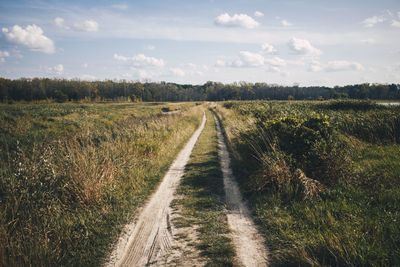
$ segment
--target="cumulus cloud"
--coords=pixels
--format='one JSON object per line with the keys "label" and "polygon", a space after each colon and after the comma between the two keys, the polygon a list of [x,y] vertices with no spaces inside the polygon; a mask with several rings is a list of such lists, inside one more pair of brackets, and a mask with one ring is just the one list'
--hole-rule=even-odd
{"label": "cumulus cloud", "polygon": [[380,16],[375,16],[368,18],[363,21],[362,22],[363,26],[368,28],[371,27],[375,26],[377,23],[381,23],[385,21],[386,19],[384,17]]}
{"label": "cumulus cloud", "polygon": [[57,64],[59,65],[56,65],[53,67],[48,68],[48,72],[59,75],[62,75],[64,72],[64,66],[61,64]]}
{"label": "cumulus cloud", "polygon": [[115,54],[114,55],[114,59],[124,62],[127,62],[131,64],[135,67],[163,67],[165,63],[164,63],[163,59],[159,59],[152,57],[145,56],[144,54],[139,54],[135,56],[131,57],[126,57],[121,55]]}
{"label": "cumulus cloud", "polygon": [[288,26],[292,26],[292,23],[291,23],[286,20],[282,20],[281,22],[283,26],[288,27]]}
{"label": "cumulus cloud", "polygon": [[1,51],[0,49],[0,62],[3,63],[5,62],[5,58],[10,56],[9,52],[7,51]]}
{"label": "cumulus cloud", "polygon": [[272,57],[274,58],[266,59],[264,60],[265,64],[267,64],[271,66],[278,67],[286,66],[287,63],[286,62],[284,59],[277,57]]}
{"label": "cumulus cloud", "polygon": [[286,66],[287,62],[283,59],[278,57],[266,58],[260,54],[247,51],[240,51],[239,58],[233,61],[228,62],[221,60],[217,60],[215,67],[222,67],[245,68],[261,68],[271,72],[281,72],[280,67]]}
{"label": "cumulus cloud", "polygon": [[181,77],[185,76],[185,73],[182,69],[178,68],[171,68],[170,70],[172,75]]}
{"label": "cumulus cloud", "polygon": [[58,17],[54,19],[54,24],[58,27],[64,29],[69,29],[69,27],[65,25],[65,22],[63,18],[59,17]]}
{"label": "cumulus cloud", "polygon": [[97,22],[93,20],[86,20],[84,21],[79,23],[75,23],[73,27],[76,31],[91,32],[97,32],[99,27]]}
{"label": "cumulus cloud", "polygon": [[215,24],[219,26],[232,27],[241,27],[251,29],[256,27],[260,24],[251,17],[245,14],[235,14],[231,16],[227,13],[226,13],[219,15],[215,20]]}
{"label": "cumulus cloud", "polygon": [[43,34],[44,33],[42,29],[34,24],[33,25],[29,25],[24,29],[18,25],[14,25],[11,29],[6,28],[2,28],[2,31],[7,41],[15,44],[24,46],[33,51],[43,52],[44,53],[51,54],[55,52],[54,42]]}
{"label": "cumulus cloud", "polygon": [[391,26],[396,27],[400,27],[400,21],[396,20],[392,20]]}
{"label": "cumulus cloud", "polygon": [[216,67],[226,67],[227,65],[227,63],[225,61],[221,60],[217,60],[215,64]]}
{"label": "cumulus cloud", "polygon": [[263,13],[259,11],[255,11],[254,14],[255,17],[262,17],[265,15]]}
{"label": "cumulus cloud", "polygon": [[261,47],[263,51],[264,52],[270,54],[276,53],[277,51],[274,47],[273,45],[267,43],[263,43],[261,46]]}
{"label": "cumulus cloud", "polygon": [[246,67],[244,68],[251,67],[260,67],[264,65],[264,57],[260,54],[247,51],[240,51],[239,56],[239,58],[233,61],[229,62],[228,62],[221,60],[217,60],[215,66],[218,67],[232,67],[237,68]]}
{"label": "cumulus cloud", "polygon": [[299,39],[294,37],[289,41],[288,45],[291,50],[297,54],[304,55],[321,55],[322,53],[322,51],[312,46],[310,42],[309,41],[304,39]]}
{"label": "cumulus cloud", "polygon": [[323,70],[323,67],[320,62],[316,60],[313,60],[309,63],[307,71],[308,70],[310,72],[318,72]]}
{"label": "cumulus cloud", "polygon": [[329,61],[325,69],[328,72],[347,71],[357,71],[362,70],[364,69],[362,65],[360,63],[356,62],[351,62],[343,60],[337,60],[335,61]]}
{"label": "cumulus cloud", "polygon": [[[240,59],[244,66],[251,67],[259,67],[264,65],[264,58],[261,54],[249,52],[250,51],[240,51]],[[240,64],[237,65],[242,66],[238,61],[238,62],[236,62]]]}

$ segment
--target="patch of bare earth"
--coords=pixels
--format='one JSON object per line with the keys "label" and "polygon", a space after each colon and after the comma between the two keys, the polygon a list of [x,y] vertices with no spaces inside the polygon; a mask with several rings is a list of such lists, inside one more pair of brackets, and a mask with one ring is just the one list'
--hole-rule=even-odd
{"label": "patch of bare earth", "polygon": [[229,153],[227,149],[218,119],[214,116],[216,124],[217,130],[220,160],[223,176],[226,199],[228,224],[232,231],[232,237],[237,254],[238,260],[243,266],[268,266],[268,251],[264,244],[266,244],[251,218],[249,210],[243,200],[236,181],[234,179],[230,165]]}
{"label": "patch of bare earth", "polygon": [[[170,251],[159,258],[157,262],[156,266],[204,266],[207,262],[207,258],[201,256],[201,252],[198,248],[199,243],[200,243],[197,230],[198,226],[189,222],[182,214],[182,206],[178,204],[179,205],[172,205],[171,212],[171,228],[173,235],[173,245]],[[182,197],[179,195],[175,195],[175,200]]]}
{"label": "patch of bare earth", "polygon": [[[137,220],[127,225],[115,247],[106,266],[149,266],[153,265],[158,266],[168,265],[169,266],[174,265],[174,261],[185,260],[185,255],[189,255],[191,250],[190,246],[185,246],[185,243],[180,239],[175,240],[176,235],[183,234],[179,231],[184,231],[188,233],[193,232],[193,229],[178,229],[172,226],[171,220],[175,215],[170,207],[171,202],[174,197],[174,193],[184,173],[185,168],[195,144],[204,127],[206,120],[205,114],[204,114],[202,123],[193,135],[182,151],[178,155],[176,159],[164,177],[158,189],[151,198],[140,213]],[[190,244],[190,239],[187,240]]]}

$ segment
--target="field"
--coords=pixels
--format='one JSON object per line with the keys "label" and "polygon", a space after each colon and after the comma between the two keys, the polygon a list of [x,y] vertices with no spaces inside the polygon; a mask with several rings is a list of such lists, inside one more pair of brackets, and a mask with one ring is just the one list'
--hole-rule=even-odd
{"label": "field", "polygon": [[400,145],[400,107],[385,107],[369,102],[361,101],[296,102],[254,101],[252,102],[225,102],[218,105],[217,112],[221,114],[226,136],[229,140],[234,172],[253,210],[254,215],[266,239],[273,265],[302,265],[395,266],[400,265]]}
{"label": "field", "polygon": [[[0,105],[0,139],[0,266],[20,266],[24,265],[41,266],[67,265],[80,266],[97,266],[109,255],[111,243],[116,239],[122,226],[134,215],[136,210],[153,190],[183,145],[189,138],[200,123],[202,113],[201,107],[193,103],[170,104],[162,103],[152,103],[134,104],[24,104]],[[163,114],[165,111],[180,110],[172,114]]]}
{"label": "field", "polygon": [[[233,173],[251,210],[254,220],[260,229],[270,253],[270,264],[280,266],[325,266],[338,265],[355,266],[400,266],[400,106],[384,106],[366,101],[227,101],[209,105],[220,119],[230,152]],[[134,218],[156,187],[179,152],[200,124],[206,104],[193,103],[68,103],[0,104],[0,266],[65,266],[100,266],[111,253],[111,245],[117,239],[123,226]],[[207,123],[195,146],[181,182],[177,189],[171,208],[176,212],[171,219],[173,227],[181,231],[174,237],[187,247],[189,262],[206,262],[211,266],[234,266],[238,264],[237,249],[232,241],[231,231],[227,223],[227,210],[218,149],[217,134],[211,111],[206,111]]]}

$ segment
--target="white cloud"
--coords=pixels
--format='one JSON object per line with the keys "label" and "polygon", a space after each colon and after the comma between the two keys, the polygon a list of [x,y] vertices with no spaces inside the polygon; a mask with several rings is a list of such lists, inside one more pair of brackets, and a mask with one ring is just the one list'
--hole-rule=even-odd
{"label": "white cloud", "polygon": [[225,61],[221,60],[217,60],[215,64],[216,67],[226,67],[227,65],[227,63]]}
{"label": "white cloud", "polygon": [[124,62],[128,62],[132,64],[135,67],[163,67],[165,63],[164,63],[163,59],[159,59],[152,57],[145,56],[144,54],[139,54],[135,56],[131,57],[127,57],[116,54],[114,54],[114,59]]}
{"label": "white cloud", "polygon": [[83,74],[80,76],[80,80],[89,81],[94,81],[99,79],[95,76],[88,74]]}
{"label": "white cloud", "polygon": [[282,71],[279,67],[273,66],[267,66],[269,67],[265,70],[268,72],[281,73]]}
{"label": "white cloud", "polygon": [[378,23],[381,23],[385,21],[386,19],[384,17],[380,16],[375,16],[368,18],[363,21],[362,20],[362,24],[364,24],[364,27],[372,27]]}
{"label": "white cloud", "polygon": [[8,51],[1,51],[0,49],[0,57],[9,57],[10,56]]}
{"label": "white cloud", "polygon": [[0,63],[4,63],[6,61],[5,58],[10,56],[8,51],[1,51],[0,49]]}
{"label": "white cloud", "polygon": [[222,67],[245,68],[263,68],[269,71],[276,72],[280,72],[279,67],[286,66],[287,62],[283,59],[278,57],[269,58],[265,58],[264,56],[260,54],[247,51],[240,51],[239,58],[230,62],[227,62],[223,60],[217,60],[215,67]]}
{"label": "white cloud", "polygon": [[170,70],[172,74],[172,75],[176,76],[180,76],[181,77],[185,76],[185,73],[182,69],[178,68],[171,68]]}
{"label": "white cloud", "polygon": [[74,29],[78,31],[89,32],[97,32],[99,27],[98,23],[96,21],[92,20],[86,20],[84,21],[79,23],[75,23],[73,27]]}
{"label": "white cloud", "polygon": [[275,67],[286,66],[287,63],[286,62],[284,59],[277,57],[272,57],[274,58],[266,59],[264,61],[265,63]]}
{"label": "white cloud", "polygon": [[259,11],[255,11],[254,14],[255,17],[262,17],[265,15],[263,13]]}
{"label": "white cloud", "polygon": [[20,45],[24,46],[33,51],[43,52],[44,53],[51,54],[55,52],[54,42],[43,34],[43,30],[39,27],[34,24],[33,25],[29,25],[24,29],[18,25],[14,25],[11,29],[6,28],[2,28],[2,31],[7,41]]}
{"label": "white cloud", "polygon": [[396,20],[392,20],[391,26],[396,27],[400,27],[400,21]]}
{"label": "white cloud", "polygon": [[69,29],[69,27],[64,24],[65,22],[63,18],[59,17],[58,17],[54,19],[54,22],[57,27],[64,29]]}
{"label": "white cloud", "polygon": [[270,54],[276,53],[277,51],[274,47],[273,45],[267,43],[263,43],[261,46],[262,50],[267,53]]}
{"label": "white cloud", "polygon": [[193,63],[184,63],[186,64],[181,64],[181,66],[192,69],[196,69],[197,67],[197,65]]}
{"label": "white cloud", "polygon": [[155,50],[156,47],[153,45],[148,45],[143,48],[146,50]]}
{"label": "white cloud", "polygon": [[53,67],[48,68],[48,72],[59,75],[62,75],[64,72],[64,66],[61,64],[59,64]]}
{"label": "white cloud", "polygon": [[244,66],[247,67],[259,67],[264,65],[264,57],[261,55],[257,53],[253,53],[248,51],[240,51],[240,61],[236,61],[237,68],[238,67]]}
{"label": "white cloud", "polygon": [[260,24],[251,17],[245,14],[235,14],[231,16],[227,13],[226,13],[219,15],[215,20],[215,24],[219,26],[234,27],[241,27],[251,29],[256,27]]}
{"label": "white cloud", "polygon": [[83,68],[88,68],[88,63],[85,63],[83,64],[82,65]]}
{"label": "white cloud", "polygon": [[283,26],[287,27],[290,26],[294,25],[286,20],[282,20],[281,22]]}
{"label": "white cloud", "polygon": [[289,41],[288,45],[291,50],[297,54],[306,55],[321,55],[322,53],[322,51],[312,46],[309,41],[304,39],[299,39],[294,37]]}
{"label": "white cloud", "polygon": [[398,11],[397,14],[398,18],[400,18],[400,11]]}
{"label": "white cloud", "polygon": [[362,70],[364,69],[362,65],[360,63],[356,62],[351,62],[343,60],[337,60],[335,61],[329,61],[327,67],[326,65],[325,71],[329,72],[344,71],[357,71]]}
{"label": "white cloud", "polygon": [[309,63],[308,67],[308,71],[311,72],[318,72],[323,70],[323,68],[320,62],[315,60],[313,60]]}

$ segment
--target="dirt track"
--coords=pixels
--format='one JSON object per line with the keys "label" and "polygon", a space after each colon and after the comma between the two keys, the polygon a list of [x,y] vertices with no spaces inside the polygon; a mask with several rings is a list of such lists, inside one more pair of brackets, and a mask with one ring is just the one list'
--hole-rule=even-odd
{"label": "dirt track", "polygon": [[228,223],[232,231],[232,236],[239,262],[245,266],[268,266],[268,253],[266,247],[265,249],[264,241],[251,219],[249,211],[243,200],[237,184],[233,177],[231,168],[229,154],[221,130],[218,119],[214,116],[216,124],[218,137],[219,149],[219,153],[224,182],[225,192],[228,211],[227,213]]}
{"label": "dirt track", "polygon": [[[206,117],[204,113],[201,126],[199,127],[171,166],[157,190],[142,210],[137,220],[127,225],[124,230],[124,234],[120,238],[106,266],[166,266],[165,257],[169,253],[173,253],[175,247],[170,220],[171,221],[172,214],[170,204],[174,197],[174,193],[184,173],[185,167],[189,159],[194,146],[205,125]],[[268,262],[267,259],[268,255],[262,239],[250,217],[250,213],[242,199],[240,192],[236,183],[233,179],[230,163],[229,154],[220,128],[219,121],[215,118],[217,130],[219,147],[219,153],[225,189],[227,206],[227,215],[229,226],[232,231],[232,238],[236,249],[238,262],[244,266],[266,266]]]}
{"label": "dirt track", "polygon": [[184,172],[186,164],[190,157],[193,148],[204,127],[206,120],[204,113],[202,123],[173,163],[165,176],[158,189],[141,212],[137,221],[126,226],[125,233],[120,239],[115,249],[107,266],[144,266],[153,264],[157,265],[157,261],[171,248],[172,241],[170,219],[170,204],[173,198],[173,194]]}

